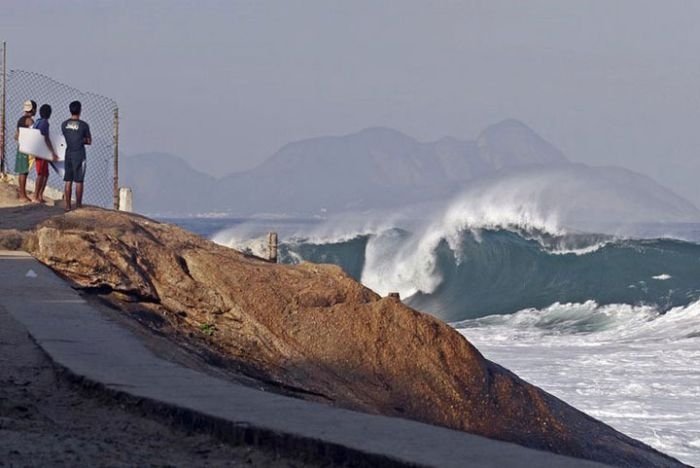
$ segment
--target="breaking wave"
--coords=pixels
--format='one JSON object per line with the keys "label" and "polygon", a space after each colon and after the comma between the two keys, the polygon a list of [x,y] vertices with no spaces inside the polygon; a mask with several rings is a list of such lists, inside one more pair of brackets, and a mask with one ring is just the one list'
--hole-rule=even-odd
{"label": "breaking wave", "polygon": [[627,342],[638,344],[645,341],[693,339],[700,338],[700,302],[695,302],[663,311],[651,305],[608,304],[603,306],[592,300],[579,303],[555,303],[543,309],[528,308],[512,314],[493,315],[452,323],[452,326],[468,335],[472,329],[479,328],[481,334],[484,330],[499,331],[488,335],[491,342],[525,343],[540,339],[577,335],[582,337],[581,345],[596,346],[603,342],[615,343],[621,345]]}
{"label": "breaking wave", "polygon": [[[562,167],[530,169],[478,181],[449,203],[437,202],[397,213],[362,213],[334,219],[293,232],[283,233],[280,259],[290,263],[305,261],[336,264],[381,295],[396,291],[413,306],[451,322],[495,314],[507,314],[529,308],[541,309],[555,303],[573,303],[593,300],[602,305],[617,303],[652,306],[664,311],[700,299],[700,245],[682,239],[700,239],[696,224],[680,224],[699,219],[699,212],[692,205],[644,177],[622,170],[568,165]],[[214,241],[254,252],[264,249],[264,243],[239,232],[221,232],[214,237]],[[694,226],[689,233],[685,226]]]}
{"label": "breaking wave", "polygon": [[601,236],[555,236],[506,230],[468,230],[450,238],[440,237],[425,241],[402,229],[392,229],[381,233],[361,235],[337,242],[315,243],[298,239],[287,242],[281,248],[282,260],[291,264],[303,260],[340,265],[346,272],[382,295],[396,290],[411,305],[451,322],[495,314],[506,314],[529,308],[541,309],[555,303],[582,302],[592,300],[602,305],[619,303],[651,306],[663,311],[690,303],[700,298],[700,246],[689,242],[667,239],[633,240],[618,240]]}

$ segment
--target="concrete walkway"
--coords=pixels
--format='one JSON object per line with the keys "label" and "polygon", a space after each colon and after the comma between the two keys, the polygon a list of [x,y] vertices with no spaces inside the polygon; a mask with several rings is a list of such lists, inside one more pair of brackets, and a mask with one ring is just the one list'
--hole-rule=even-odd
{"label": "concrete walkway", "polygon": [[0,305],[25,327],[37,343],[57,365],[85,384],[119,397],[137,401],[140,407],[213,432],[229,441],[256,444],[286,453],[296,453],[306,459],[357,465],[409,465],[451,467],[521,467],[525,466],[590,467],[603,465],[555,455],[459,432],[406,420],[354,412],[260,391],[218,379],[159,358],[150,351],[130,332],[92,307],[64,281],[27,254],[0,250]]}

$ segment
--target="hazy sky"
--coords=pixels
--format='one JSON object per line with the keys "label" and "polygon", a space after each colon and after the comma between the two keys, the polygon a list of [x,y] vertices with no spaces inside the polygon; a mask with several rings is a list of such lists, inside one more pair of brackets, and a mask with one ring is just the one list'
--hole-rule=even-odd
{"label": "hazy sky", "polygon": [[700,157],[700,1],[589,0],[375,1],[286,0],[282,1],[107,1],[2,0],[0,38],[8,41],[9,67],[40,72],[79,88],[110,96],[120,104],[122,147],[125,152],[165,151],[180,155],[201,170],[218,175],[252,167],[287,142],[313,136],[350,133],[368,126],[390,126],[424,141],[447,135],[469,139],[489,124],[512,116],[522,120],[576,161],[599,165],[621,165],[650,175],[700,205]]}

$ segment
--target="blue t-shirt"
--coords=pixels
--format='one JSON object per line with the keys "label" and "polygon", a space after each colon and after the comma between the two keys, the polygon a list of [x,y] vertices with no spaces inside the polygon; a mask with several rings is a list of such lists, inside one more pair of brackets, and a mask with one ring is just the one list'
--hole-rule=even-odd
{"label": "blue t-shirt", "polygon": [[83,155],[85,155],[85,138],[91,138],[90,128],[88,124],[81,120],[72,118],[63,122],[61,126],[61,130],[66,142],[66,153]]}
{"label": "blue t-shirt", "polygon": [[40,118],[34,123],[34,129],[39,129],[41,134],[44,136],[49,136],[49,123],[48,119]]}

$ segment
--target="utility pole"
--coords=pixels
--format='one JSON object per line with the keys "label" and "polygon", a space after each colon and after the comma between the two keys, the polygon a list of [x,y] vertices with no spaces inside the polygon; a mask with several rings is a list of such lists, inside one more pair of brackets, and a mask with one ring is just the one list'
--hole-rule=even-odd
{"label": "utility pole", "polygon": [[6,151],[5,145],[6,133],[6,80],[7,76],[6,69],[7,58],[6,51],[6,42],[3,41],[2,46],[2,85],[0,103],[0,173],[4,174],[6,169],[5,167]]}
{"label": "utility pole", "polygon": [[118,108],[114,108],[114,154],[113,158],[114,162],[113,187],[113,206],[115,210],[120,210],[119,181],[119,113]]}

